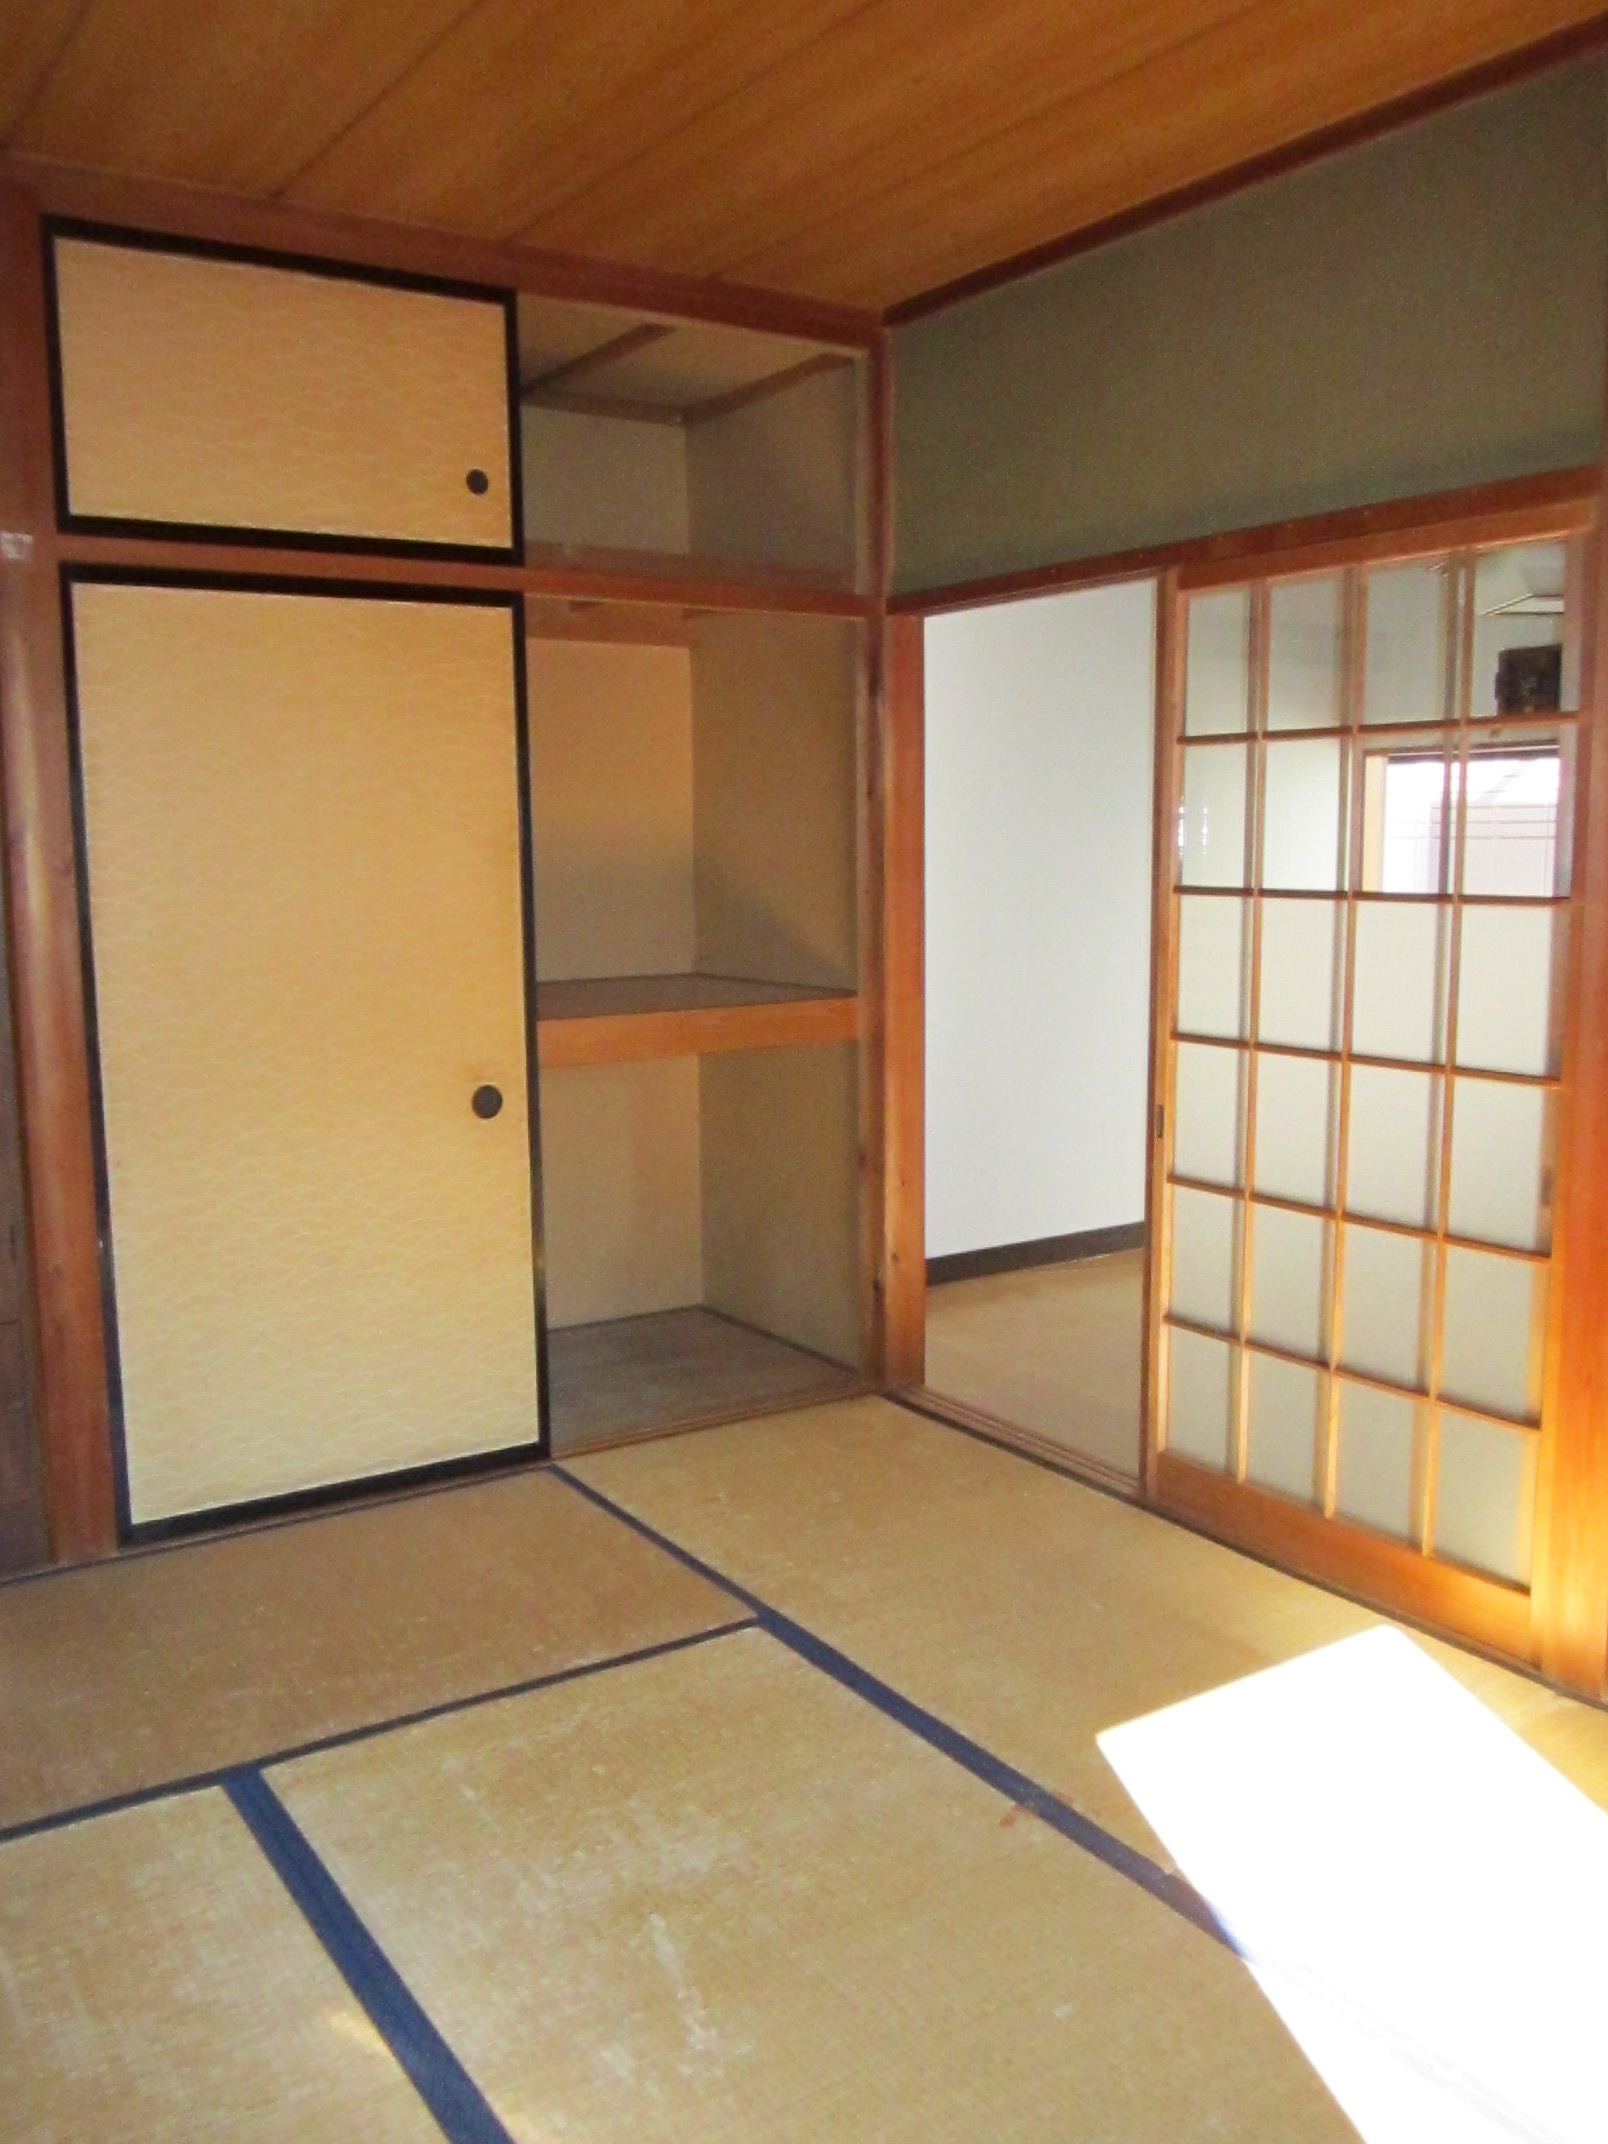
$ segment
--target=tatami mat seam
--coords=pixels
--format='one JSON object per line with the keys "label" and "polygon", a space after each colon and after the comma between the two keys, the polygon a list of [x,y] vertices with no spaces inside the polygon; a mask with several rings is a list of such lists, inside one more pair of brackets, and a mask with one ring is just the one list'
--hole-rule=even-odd
{"label": "tatami mat seam", "polygon": [[583,1497],[750,1609],[761,1630],[976,1778],[1230,1949],[1235,1947],[1204,1899],[1177,1873],[1164,1868],[1027,1775],[871,1673],[844,1653],[557,1463],[550,1470]]}
{"label": "tatami mat seam", "polygon": [[244,1771],[267,1768],[375,1738],[425,1722],[673,1654],[757,1625],[758,1617],[748,1615],[672,1639],[473,1692],[267,1752],[256,1753],[216,1767],[34,1817],[0,1829],[0,1845],[88,1822],[98,1817],[223,1786]]}
{"label": "tatami mat seam", "polygon": [[513,2144],[513,2139],[450,2046],[380,1946],[259,1769],[235,1771],[223,1784],[232,1804],[292,1900],[451,2144]]}

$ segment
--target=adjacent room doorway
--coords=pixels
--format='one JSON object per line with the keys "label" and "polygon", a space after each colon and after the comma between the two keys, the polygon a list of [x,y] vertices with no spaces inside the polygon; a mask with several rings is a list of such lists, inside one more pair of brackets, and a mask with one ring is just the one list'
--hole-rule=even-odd
{"label": "adjacent room doorway", "polygon": [[1132,1483],[1140,1471],[1153,819],[1156,584],[1147,579],[935,616],[925,623],[926,1172],[926,1388],[948,1406],[1067,1453],[1098,1471]]}

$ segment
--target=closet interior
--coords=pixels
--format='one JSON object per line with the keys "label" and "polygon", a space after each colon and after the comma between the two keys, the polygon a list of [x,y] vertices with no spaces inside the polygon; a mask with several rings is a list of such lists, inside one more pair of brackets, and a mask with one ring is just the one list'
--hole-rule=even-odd
{"label": "closet interior", "polygon": [[528,597],[526,675],[535,884],[544,1271],[553,1449],[854,1389],[861,1367],[859,766],[868,656],[863,357],[756,330],[654,319],[524,294],[517,305],[525,563],[585,576],[585,596]]}

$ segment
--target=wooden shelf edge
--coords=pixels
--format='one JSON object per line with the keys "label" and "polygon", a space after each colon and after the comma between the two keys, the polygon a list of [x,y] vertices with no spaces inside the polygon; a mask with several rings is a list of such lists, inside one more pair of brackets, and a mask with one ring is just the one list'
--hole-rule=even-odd
{"label": "wooden shelf edge", "polygon": [[364,550],[360,538],[338,549],[302,548],[295,536],[281,543],[265,531],[261,542],[174,536],[130,536],[81,530],[61,533],[55,544],[63,563],[115,567],[155,573],[259,575],[267,579],[451,587],[530,596],[582,607],[572,615],[583,618],[588,607],[605,617],[611,608],[799,615],[864,620],[877,613],[877,599],[849,590],[767,576],[722,575],[697,571],[658,572],[582,563],[521,563],[495,558],[440,558],[422,554]]}
{"label": "wooden shelf edge", "polygon": [[1256,1485],[1243,1484],[1164,1451],[1157,1455],[1153,1509],[1196,1526],[1229,1546],[1251,1552],[1295,1574],[1480,1647],[1532,1666],[1534,1645],[1531,1596],[1522,1590],[1425,1556],[1410,1547],[1302,1507]]}
{"label": "wooden shelf edge", "polygon": [[860,1033],[860,1002],[853,994],[758,1004],[537,1019],[538,1066],[549,1069],[771,1048],[795,1047],[857,1041]]}

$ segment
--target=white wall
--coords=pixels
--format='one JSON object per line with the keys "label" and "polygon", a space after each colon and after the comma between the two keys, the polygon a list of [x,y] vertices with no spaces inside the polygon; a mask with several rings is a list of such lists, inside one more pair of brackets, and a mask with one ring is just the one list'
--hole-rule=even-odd
{"label": "white wall", "polygon": [[926,834],[927,1256],[1139,1222],[1144,1211],[1149,1000],[1154,613],[1153,582],[1055,596],[932,619],[926,626]]}

